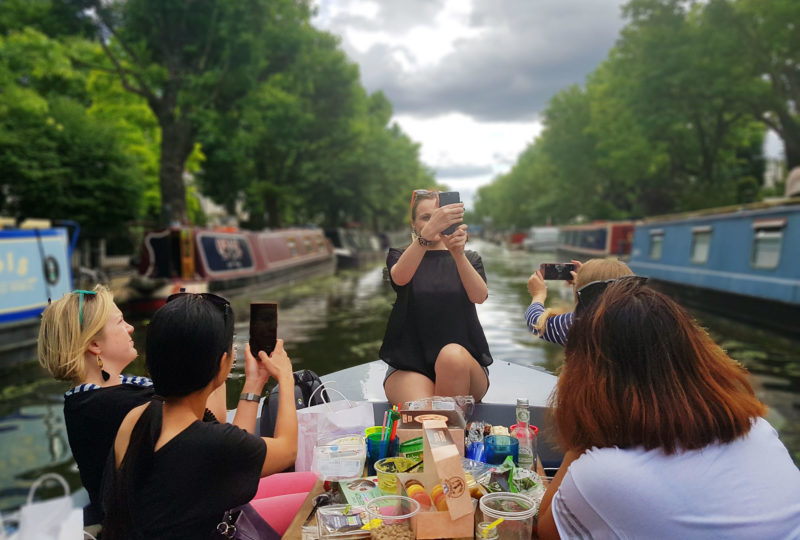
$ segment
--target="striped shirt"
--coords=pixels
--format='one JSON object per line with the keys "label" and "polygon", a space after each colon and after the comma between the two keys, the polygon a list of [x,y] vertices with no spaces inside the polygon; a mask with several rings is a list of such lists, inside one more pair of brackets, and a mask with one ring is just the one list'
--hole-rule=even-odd
{"label": "striped shirt", "polygon": [[[120,384],[127,384],[146,387],[153,386],[152,380],[146,377],[121,374],[119,376],[120,380]],[[64,395],[66,397],[79,393],[99,389],[103,387],[92,383],[85,383],[69,389]]]}
{"label": "striped shirt", "polygon": [[535,328],[540,316],[544,313],[545,309],[543,304],[539,302],[533,302],[528,308],[525,315],[528,328],[530,332],[549,342],[563,346],[566,345],[568,333],[574,321],[574,313],[572,312],[552,316],[548,318],[545,324],[545,331],[540,335],[539,331]]}

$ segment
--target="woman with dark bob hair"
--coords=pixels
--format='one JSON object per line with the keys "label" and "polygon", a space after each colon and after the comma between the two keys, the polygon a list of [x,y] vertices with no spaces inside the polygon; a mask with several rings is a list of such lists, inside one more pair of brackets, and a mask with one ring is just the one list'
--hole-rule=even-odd
{"label": "woman with dark bob hair", "polygon": [[561,467],[548,488],[539,511],[539,536],[544,539],[564,537],[575,538],[800,538],[800,472],[764,416],[766,408],[755,396],[743,367],[731,359],[681,307],[664,295],[646,286],[643,278],[631,277],[590,284],[579,291],[579,304],[583,304],[567,341],[565,362],[551,403],[559,444],[567,451]]}
{"label": "woman with dark bob hair", "polygon": [[[147,329],[146,360],[156,394],[153,400],[132,410],[122,422],[110,453],[104,479],[103,498],[106,515],[102,538],[209,538],[220,524],[226,512],[266,493],[259,484],[260,478],[282,471],[294,463],[297,450],[297,420],[293,401],[294,385],[291,363],[279,339],[271,356],[260,350],[258,359],[245,347],[245,384],[232,425],[203,420],[207,396],[225,382],[234,361],[233,334],[233,312],[227,300],[212,294],[180,293],[169,298],[166,304],[155,313]],[[314,479],[314,474],[294,473],[303,476],[294,483],[290,502],[277,497],[252,501],[252,506],[270,524],[296,513]],[[270,375],[278,381],[280,398],[274,438],[254,436],[258,399]]]}

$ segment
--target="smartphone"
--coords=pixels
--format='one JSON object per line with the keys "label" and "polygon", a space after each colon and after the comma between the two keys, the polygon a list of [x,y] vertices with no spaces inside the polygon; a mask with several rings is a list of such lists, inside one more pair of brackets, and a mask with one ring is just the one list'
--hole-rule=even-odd
{"label": "smartphone", "polygon": [[540,266],[540,270],[544,280],[572,280],[571,272],[576,270],[576,265],[572,263],[542,263]]}
{"label": "smartphone", "polygon": [[[439,205],[440,207],[460,202],[460,197],[458,192],[440,192],[439,195]],[[441,234],[450,235],[454,233],[457,228],[460,224],[461,223],[454,224],[443,230]]]}
{"label": "smartphone", "polygon": [[268,355],[272,353],[276,345],[277,335],[277,303],[250,303],[250,348],[253,355],[258,357],[258,351],[264,350]]}

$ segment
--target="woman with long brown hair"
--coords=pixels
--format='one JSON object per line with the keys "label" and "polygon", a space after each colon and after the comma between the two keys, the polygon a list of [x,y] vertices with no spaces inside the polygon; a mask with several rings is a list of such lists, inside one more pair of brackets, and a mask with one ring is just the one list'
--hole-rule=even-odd
{"label": "woman with long brown hair", "polygon": [[594,283],[579,290],[579,303],[583,305],[570,334],[564,366],[552,402],[558,439],[566,453],[561,468],[549,486],[539,511],[539,535],[543,539],[565,537],[764,538],[797,538],[800,534],[800,473],[772,427],[763,418],[767,408],[755,397],[745,370],[721,349],[676,302],[645,285],[643,278],[632,277]]}

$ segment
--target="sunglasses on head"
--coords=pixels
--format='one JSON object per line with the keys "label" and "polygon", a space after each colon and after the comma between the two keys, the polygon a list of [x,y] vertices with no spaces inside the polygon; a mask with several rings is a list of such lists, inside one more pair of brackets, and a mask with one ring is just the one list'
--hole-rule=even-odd
{"label": "sunglasses on head", "polygon": [[640,285],[645,283],[648,278],[641,276],[630,275],[618,278],[591,282],[583,286],[576,292],[577,296],[577,302],[579,307],[584,308],[594,302],[607,288],[611,284],[620,281],[624,281],[631,280]]}
{"label": "sunglasses on head", "polygon": [[182,296],[198,296],[209,302],[218,308],[222,313],[226,320],[227,318],[228,310],[231,309],[229,300],[212,293],[198,293],[186,292],[184,289],[167,297],[166,304]]}
{"label": "sunglasses on head", "polygon": [[84,314],[84,297],[87,295],[91,297],[96,296],[96,291],[80,290],[75,290],[70,293],[74,295],[79,294],[79,324],[82,329],[83,324]]}
{"label": "sunglasses on head", "polygon": [[415,200],[418,195],[422,195],[423,196],[433,194],[438,198],[438,191],[434,191],[423,189],[417,189],[412,192],[410,207],[413,209],[414,204]]}

